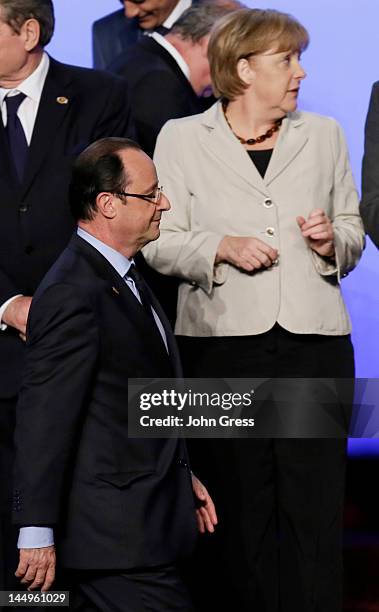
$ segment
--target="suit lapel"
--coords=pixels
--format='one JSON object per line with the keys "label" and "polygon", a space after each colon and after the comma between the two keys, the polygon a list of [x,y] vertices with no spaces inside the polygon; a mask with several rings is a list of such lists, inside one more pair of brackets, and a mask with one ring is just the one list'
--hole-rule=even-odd
{"label": "suit lapel", "polygon": [[140,44],[150,53],[155,57],[159,56],[170,68],[187,92],[188,98],[196,101],[199,106],[199,99],[192,87],[189,81],[181,69],[173,56],[160,44],[151,37],[145,36]]}
{"label": "suit lapel", "polygon": [[264,195],[268,194],[264,181],[255,167],[244,148],[238,140],[233,134],[227,124],[223,115],[220,101],[203,114],[203,130],[200,138],[206,149],[210,151],[222,165],[226,166],[233,172],[238,175],[240,179]]}
{"label": "suit lapel", "polygon": [[169,351],[169,355],[171,360],[174,372],[174,377],[182,377],[183,375],[180,356],[178,347],[170,324],[160,304],[155,296],[148,286],[149,293],[154,310],[155,310],[163,326],[166,336]]}
{"label": "suit lapel", "polygon": [[268,167],[264,179],[265,184],[268,186],[290,165],[303,148],[307,141],[308,137],[304,129],[304,121],[298,113],[291,113],[283,122],[282,127]]}
{"label": "suit lapel", "polygon": [[6,183],[14,183],[14,186],[18,191],[19,187],[19,183],[15,172],[14,165],[12,161],[10,152],[6,132],[2,121],[0,117],[0,176],[6,177]]}
{"label": "suit lapel", "polygon": [[[166,349],[158,328],[146,313],[138,300],[124,281],[104,256],[91,245],[84,240],[75,233],[72,238],[69,247],[80,252],[95,270],[98,276],[102,278],[108,286],[108,290],[115,300],[119,300],[122,304],[123,309],[138,331],[140,336],[149,347],[149,351],[153,354],[158,355],[157,359],[169,359]],[[163,324],[170,348],[169,328],[169,324],[161,319],[161,310],[158,304],[157,313]],[[153,295],[153,303],[155,309],[157,302]],[[172,365],[175,371],[176,362],[172,359]]]}
{"label": "suit lapel", "polygon": [[25,175],[22,187],[23,195],[28,190],[51,148],[52,141],[57,133],[58,129],[72,105],[72,89],[70,85],[70,79],[65,72],[61,70],[60,64],[51,58],[49,69],[43,89],[32,137],[30,145],[28,159],[25,171]]}

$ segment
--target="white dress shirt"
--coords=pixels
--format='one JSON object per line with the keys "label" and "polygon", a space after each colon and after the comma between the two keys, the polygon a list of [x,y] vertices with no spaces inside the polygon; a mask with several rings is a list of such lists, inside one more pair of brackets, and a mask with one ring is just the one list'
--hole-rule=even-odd
{"label": "white dress shirt", "polygon": [[[41,61],[33,73],[14,89],[7,89],[0,86],[0,106],[3,124],[5,127],[7,124],[7,109],[5,99],[8,96],[13,96],[22,93],[26,96],[18,108],[17,114],[22,125],[28,145],[30,145],[42,93],[50,63],[49,56],[44,51]],[[20,297],[21,293],[13,296],[4,303],[0,305],[0,331],[6,330],[7,326],[2,321],[2,317],[7,307],[16,297]]]}
{"label": "white dress shirt", "polygon": [[179,0],[178,4],[175,7],[171,13],[162,24],[165,27],[171,29],[171,28],[184,11],[190,7],[192,3],[191,0]]}

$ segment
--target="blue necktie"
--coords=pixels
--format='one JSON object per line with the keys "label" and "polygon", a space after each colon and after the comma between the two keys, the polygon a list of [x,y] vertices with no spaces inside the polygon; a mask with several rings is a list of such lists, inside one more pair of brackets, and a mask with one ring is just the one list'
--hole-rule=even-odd
{"label": "blue necktie", "polygon": [[23,128],[17,113],[19,106],[27,95],[20,93],[14,96],[6,96],[5,101],[7,108],[7,124],[6,129],[10,150],[19,180],[22,181],[27,157],[28,151],[28,145]]}
{"label": "blue necktie", "polygon": [[152,306],[148,291],[143,279],[136,267],[133,263],[125,276],[133,280],[139,294],[141,301],[143,307],[148,315],[156,325],[154,317],[152,310]]}

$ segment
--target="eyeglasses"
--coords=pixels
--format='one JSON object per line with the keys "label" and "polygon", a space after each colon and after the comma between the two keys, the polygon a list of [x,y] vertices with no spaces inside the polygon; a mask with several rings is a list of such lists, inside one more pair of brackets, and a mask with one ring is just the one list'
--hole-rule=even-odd
{"label": "eyeglasses", "polygon": [[163,190],[163,186],[158,186],[152,193],[148,194],[140,194],[124,192],[125,191],[119,192],[114,192],[114,195],[118,196],[133,197],[138,198],[151,203],[158,204],[161,198]]}

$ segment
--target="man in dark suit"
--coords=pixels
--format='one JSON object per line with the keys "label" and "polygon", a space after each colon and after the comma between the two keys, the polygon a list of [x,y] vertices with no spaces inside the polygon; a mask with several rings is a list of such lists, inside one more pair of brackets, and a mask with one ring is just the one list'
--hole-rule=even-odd
{"label": "man in dark suit", "polygon": [[362,175],[362,190],[361,213],[366,231],[376,246],[379,248],[379,82],[375,82],[373,86],[366,120],[365,131],[365,142]]}
{"label": "man in dark suit", "polygon": [[163,125],[169,120],[204,112],[204,100],[200,97],[205,90],[211,86],[210,72],[207,52],[210,31],[218,19],[237,8],[238,2],[231,2],[223,4],[197,4],[186,10],[176,22],[169,33],[164,36],[158,33],[147,36],[121,55],[117,59],[110,67],[111,71],[125,78],[129,87],[132,112],[138,142],[149,156],[153,155],[156,139]]}
{"label": "man in dark suit", "polygon": [[108,69],[109,65],[123,52],[133,45],[148,31],[168,31],[179,17],[191,4],[191,0],[120,0],[125,7],[94,22],[92,31],[93,53],[93,63],[95,68]]}
{"label": "man in dark suit", "polygon": [[8,487],[12,449],[12,434],[15,404],[23,365],[25,328],[31,297],[42,278],[67,243],[74,227],[67,200],[67,192],[72,163],[77,153],[92,141],[107,135],[124,136],[130,134],[129,122],[130,118],[127,86],[122,80],[107,74],[60,64],[48,56],[43,49],[52,36],[54,27],[54,14],[51,0],[20,0],[16,2],[0,0],[0,103],[2,119],[0,123],[0,193],[1,209],[0,242],[0,477],[2,484],[0,488],[0,588],[12,585],[4,581],[4,573],[10,578],[15,572],[15,560],[4,552],[2,540],[9,537],[8,519],[10,504]]}
{"label": "man in dark suit", "polygon": [[[197,512],[199,529],[212,531],[217,519],[212,502],[205,488],[190,473],[184,441],[180,439],[134,439],[128,437],[128,377],[180,377],[181,371],[175,340],[162,310],[135,267],[133,257],[142,246],[158,237],[161,215],[171,207],[159,186],[154,164],[133,141],[109,137],[93,144],[82,153],[75,164],[70,192],[70,203],[78,224],[78,232],[45,277],[34,296],[28,323],[27,360],[17,411],[14,515],[16,523],[21,526],[20,539],[34,540],[33,548],[21,548],[17,574],[31,589],[39,587],[46,591],[52,583],[55,560],[52,540],[54,536],[62,565],[72,570],[72,579],[76,585],[74,607],[86,605],[85,609],[115,610],[135,612],[176,610],[182,612],[192,610],[186,590],[177,573],[175,561],[191,552],[194,544]],[[196,512],[193,491],[203,504]]]}

